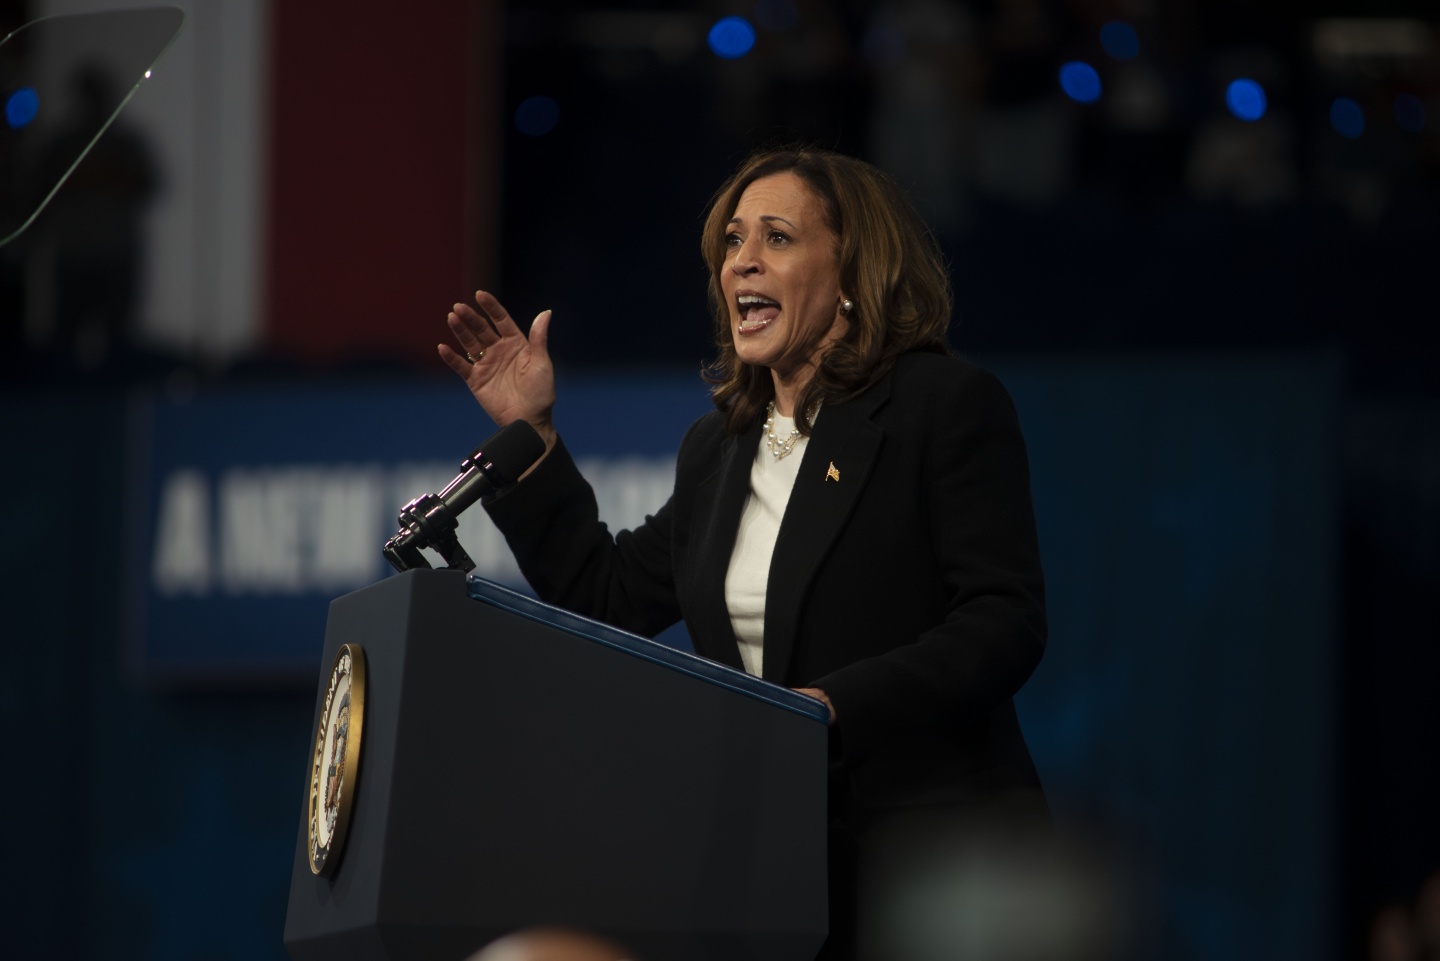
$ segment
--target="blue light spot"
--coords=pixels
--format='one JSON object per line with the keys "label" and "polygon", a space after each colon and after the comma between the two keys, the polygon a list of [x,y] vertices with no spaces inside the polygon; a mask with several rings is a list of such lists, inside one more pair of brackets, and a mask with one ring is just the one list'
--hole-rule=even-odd
{"label": "blue light spot", "polygon": [[7,100],[5,110],[7,124],[13,129],[20,129],[33,121],[37,114],[39,105],[38,95],[34,89],[29,87],[24,87],[15,91]]}
{"label": "blue light spot", "polygon": [[1122,21],[1112,21],[1102,26],[1100,33],[1101,44],[1106,53],[1116,60],[1126,61],[1135,59],[1139,56],[1140,48],[1138,34],[1130,24]]}
{"label": "blue light spot", "polygon": [[738,16],[727,16],[715,23],[708,35],[708,43],[712,51],[718,56],[725,59],[736,59],[744,56],[753,48],[756,37],[754,29],[748,21]]}
{"label": "blue light spot", "polygon": [[1365,125],[1364,112],[1360,105],[1354,100],[1347,98],[1337,98],[1332,104],[1330,112],[1330,121],[1335,130],[1344,137],[1351,139],[1358,139],[1363,132]]}
{"label": "blue light spot", "polygon": [[1101,95],[1101,83],[1098,73],[1089,64],[1079,61],[1072,61],[1064,64],[1059,71],[1059,80],[1064,93],[1075,101],[1088,104],[1097,101]]}
{"label": "blue light spot", "polygon": [[554,130],[558,123],[559,115],[559,105],[552,97],[537,95],[526,99],[517,107],[515,115],[515,125],[520,132],[529,136],[542,136]]}
{"label": "blue light spot", "polygon": [[1234,116],[1244,121],[1255,121],[1264,116],[1267,108],[1267,99],[1263,88],[1256,81],[1242,78],[1231,82],[1227,88],[1225,100],[1229,109]]}
{"label": "blue light spot", "polygon": [[1402,129],[1412,133],[1419,133],[1423,131],[1426,120],[1426,112],[1423,102],[1416,96],[1407,93],[1403,93],[1396,96],[1393,107],[1395,120]]}

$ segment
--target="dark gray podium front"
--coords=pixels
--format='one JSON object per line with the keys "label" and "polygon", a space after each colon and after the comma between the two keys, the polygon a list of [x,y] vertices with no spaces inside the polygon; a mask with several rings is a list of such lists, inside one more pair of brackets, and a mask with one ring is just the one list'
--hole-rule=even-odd
{"label": "dark gray podium front", "polygon": [[824,939],[827,925],[825,822],[826,716],[823,704],[731,669],[563,612],[457,572],[421,570],[403,573],[332,602],[327,629],[317,724],[333,660],[344,643],[363,647],[366,663],[363,727],[348,833],[329,878],[312,874],[308,856],[308,782],[293,872],[284,941],[294,960],[458,961],[503,933],[534,925],[564,925],[605,934],[651,961],[810,961]]}

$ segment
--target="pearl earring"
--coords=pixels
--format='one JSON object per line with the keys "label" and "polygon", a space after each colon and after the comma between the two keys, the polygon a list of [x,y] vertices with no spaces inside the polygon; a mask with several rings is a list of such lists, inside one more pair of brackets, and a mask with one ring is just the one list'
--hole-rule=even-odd
{"label": "pearl earring", "polygon": [[840,313],[843,315],[847,315],[853,310],[854,306],[853,302],[847,298],[848,299],[843,299],[840,308]]}

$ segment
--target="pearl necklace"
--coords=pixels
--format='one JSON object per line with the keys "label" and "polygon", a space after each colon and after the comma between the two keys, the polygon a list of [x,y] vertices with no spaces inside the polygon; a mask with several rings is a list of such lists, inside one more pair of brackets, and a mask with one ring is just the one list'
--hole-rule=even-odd
{"label": "pearl necklace", "polygon": [[777,461],[790,454],[801,435],[798,428],[792,429],[788,437],[782,443],[778,440],[774,430],[774,401],[767,404],[767,418],[764,425],[764,430],[767,448]]}

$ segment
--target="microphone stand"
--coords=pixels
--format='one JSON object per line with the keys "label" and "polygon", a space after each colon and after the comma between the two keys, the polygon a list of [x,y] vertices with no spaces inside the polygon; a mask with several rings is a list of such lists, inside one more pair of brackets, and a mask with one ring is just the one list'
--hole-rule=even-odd
{"label": "microphone stand", "polygon": [[525,420],[517,420],[500,429],[461,463],[461,472],[438,494],[424,494],[407,503],[399,514],[400,531],[385,543],[382,554],[398,572],[431,566],[420,551],[429,546],[443,556],[449,570],[472,571],[476,565],[457,541],[457,515],[485,495],[508,487],[544,454],[544,442]]}
{"label": "microphone stand", "polygon": [[424,494],[405,505],[399,513],[400,532],[387,541],[383,549],[384,556],[397,571],[432,567],[420,551],[421,546],[429,546],[441,554],[447,565],[446,569],[470,572],[476,565],[460,544],[456,535],[458,523],[455,515],[438,495]]}

